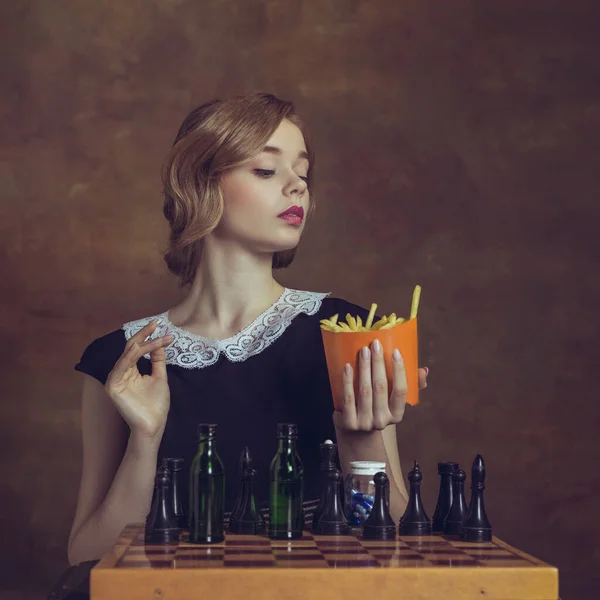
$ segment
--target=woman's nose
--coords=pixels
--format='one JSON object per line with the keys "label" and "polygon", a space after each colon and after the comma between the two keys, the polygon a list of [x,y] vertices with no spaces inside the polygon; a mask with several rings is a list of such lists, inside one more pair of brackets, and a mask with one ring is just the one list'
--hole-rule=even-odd
{"label": "woman's nose", "polygon": [[304,195],[307,190],[307,184],[304,180],[298,177],[289,185],[289,193],[295,193],[301,197]]}

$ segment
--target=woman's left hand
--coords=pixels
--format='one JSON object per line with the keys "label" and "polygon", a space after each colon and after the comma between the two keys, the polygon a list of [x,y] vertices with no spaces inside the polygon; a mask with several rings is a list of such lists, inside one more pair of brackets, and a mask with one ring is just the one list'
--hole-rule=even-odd
{"label": "woman's left hand", "polygon": [[[358,381],[359,396],[355,398],[354,385],[354,375],[352,367],[347,363],[343,375],[343,402],[341,410],[334,412],[333,419],[337,429],[356,431],[365,431],[382,430],[389,425],[399,423],[403,417],[406,404],[407,382],[403,359],[399,351],[395,350],[392,356],[393,374],[393,389],[389,392],[386,371],[382,348],[379,340],[374,340],[370,349],[366,346],[360,351]],[[419,390],[427,387],[428,368],[418,368]]]}

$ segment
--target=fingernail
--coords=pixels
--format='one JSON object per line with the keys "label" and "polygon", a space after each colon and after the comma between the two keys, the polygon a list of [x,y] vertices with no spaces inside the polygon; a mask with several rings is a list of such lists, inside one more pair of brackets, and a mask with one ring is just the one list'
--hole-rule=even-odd
{"label": "fingernail", "polygon": [[398,362],[401,360],[401,356],[399,351],[397,348],[393,350],[392,356],[393,360],[397,362]]}
{"label": "fingernail", "polygon": [[375,353],[380,354],[382,350],[382,348],[381,344],[378,339],[375,339],[373,342],[373,349]]}
{"label": "fingernail", "polygon": [[429,368],[428,367],[424,367],[424,368],[426,375],[427,376],[429,372]]}
{"label": "fingernail", "polygon": [[351,373],[351,365],[348,363],[347,362],[344,369],[344,373],[347,375],[350,375]]}
{"label": "fingernail", "polygon": [[361,355],[364,360],[368,360],[370,357],[370,352],[369,348],[365,346],[366,347],[363,347],[361,351]]}

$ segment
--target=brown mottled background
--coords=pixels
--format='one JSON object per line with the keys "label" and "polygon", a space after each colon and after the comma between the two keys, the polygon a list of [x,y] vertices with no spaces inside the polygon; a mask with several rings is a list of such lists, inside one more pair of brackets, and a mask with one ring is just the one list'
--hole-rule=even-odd
{"label": "brown mottled background", "polygon": [[399,432],[404,467],[418,457],[424,470],[424,501],[431,515],[437,494],[436,462],[453,459],[468,467],[475,453],[483,453],[488,469],[487,509],[498,536],[559,567],[563,599],[591,599],[599,596],[600,413],[594,380],[600,357],[598,338],[600,228],[599,179],[600,70],[598,1],[336,0],[153,0],[17,0],[1,6],[2,116],[0,192],[2,356],[0,544],[1,598],[40,597],[66,566],[66,541],[75,506],[80,472],[80,376],[71,369],[88,342],[130,320],[166,309],[180,294],[160,259],[167,235],[161,212],[159,168],[181,120],[192,107],[214,97],[264,89],[293,100],[314,131],[318,153],[318,214],[307,231],[295,265],[280,276],[285,285],[329,291],[365,305],[377,300],[384,311],[407,311],[414,283],[422,284],[421,363],[431,368],[429,387],[418,408],[409,410]]}

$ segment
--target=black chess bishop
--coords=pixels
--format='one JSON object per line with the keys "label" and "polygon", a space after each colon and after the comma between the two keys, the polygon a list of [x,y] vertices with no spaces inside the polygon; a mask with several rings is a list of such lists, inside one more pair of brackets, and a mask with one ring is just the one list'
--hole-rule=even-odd
{"label": "black chess bishop", "polygon": [[463,523],[461,535],[461,540],[472,542],[488,542],[492,540],[492,528],[485,510],[483,493],[485,488],[485,465],[481,455],[477,455],[472,465],[471,484],[472,493],[467,516]]}
{"label": "black chess bishop", "polygon": [[421,500],[420,489],[422,478],[422,473],[416,460],[412,469],[408,474],[408,478],[410,487],[408,504],[404,514],[400,520],[399,527],[399,534],[402,536],[420,536],[431,535],[431,521],[425,511]]}

